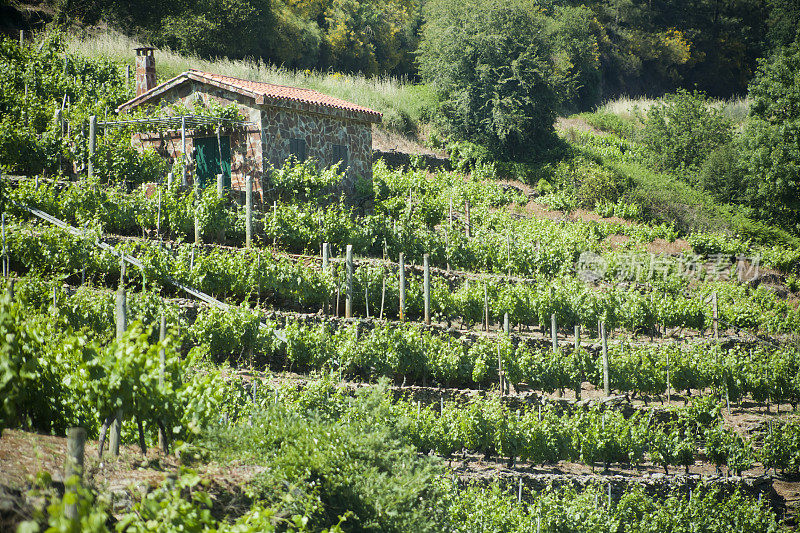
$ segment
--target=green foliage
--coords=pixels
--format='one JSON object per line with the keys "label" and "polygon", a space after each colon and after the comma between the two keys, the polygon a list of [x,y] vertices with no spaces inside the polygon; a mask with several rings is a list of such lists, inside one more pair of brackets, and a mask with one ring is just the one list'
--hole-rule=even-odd
{"label": "green foliage", "polygon": [[752,101],[751,117],[746,125],[742,140],[743,162],[745,173],[744,199],[765,219],[786,224],[796,233],[800,219],[798,197],[800,177],[800,82],[795,74],[800,67],[800,40],[776,53],[774,57],[761,63],[750,87],[749,94]]}
{"label": "green foliage", "polygon": [[[307,403],[270,403],[254,415],[253,425],[218,430],[207,437],[208,446],[223,460],[244,458],[266,467],[254,480],[253,489],[258,498],[288,514],[307,516],[312,530],[339,522],[339,517],[347,513],[346,526],[358,531],[439,531],[443,528],[435,502],[443,495],[435,480],[443,471],[436,460],[420,456],[406,444],[399,429],[390,419],[391,407],[384,387],[361,391],[354,399],[336,396],[331,383],[319,389],[320,396],[305,395]],[[331,417],[322,407],[327,403],[341,406],[343,410]]]}
{"label": "green foliage", "polygon": [[428,2],[425,7],[427,19],[419,52],[420,70],[424,80],[436,88],[442,99],[440,110],[444,128],[455,138],[470,140],[489,147],[494,153],[517,159],[531,158],[530,149],[545,147],[552,142],[555,111],[558,101],[556,85],[560,81],[551,59],[552,50],[544,32],[546,20],[539,12],[519,3],[456,2],[451,0]]}
{"label": "green foliage", "polygon": [[548,26],[548,34],[554,46],[554,65],[564,79],[560,84],[560,108],[587,109],[597,104],[602,96],[602,61],[599,51],[602,42],[608,39],[605,29],[587,5],[571,6],[562,5],[555,8]]}
{"label": "green foliage", "polygon": [[772,468],[784,472],[798,472],[800,468],[800,423],[796,418],[786,421],[770,421],[765,429],[763,446],[759,454],[766,469]]}
{"label": "green foliage", "polygon": [[603,202],[609,202],[616,203],[625,187],[626,183],[623,178],[612,170],[581,158],[577,158],[564,165],[560,165],[556,172],[556,180],[560,183],[568,186],[571,181],[575,188],[575,196],[577,205],[590,209]]}
{"label": "green foliage", "polygon": [[696,253],[706,256],[710,256],[714,254],[723,254],[733,257],[747,252],[750,247],[750,243],[728,235],[713,233],[693,233],[687,236],[687,241]]}
{"label": "green foliage", "polygon": [[[17,533],[37,533],[46,527],[45,532],[74,533],[105,533],[110,532],[107,524],[110,516],[110,502],[97,496],[97,494],[81,485],[79,476],[75,475],[65,481],[66,492],[63,497],[59,498],[38,489],[32,492],[38,496],[49,497],[49,503],[46,508],[46,514],[38,508],[32,519],[21,523],[17,529]],[[68,517],[67,509],[74,505],[75,519]]]}
{"label": "green foliage", "polygon": [[319,170],[316,163],[312,159],[299,163],[288,158],[283,167],[272,171],[269,176],[269,181],[277,190],[275,196],[281,201],[299,202],[310,201],[322,201],[332,198],[342,180],[343,176],[336,166],[327,169]]}
{"label": "green foliage", "polygon": [[100,180],[111,183],[128,184],[134,186],[144,183],[162,181],[166,175],[167,169],[166,161],[152,149],[140,151],[131,145],[129,132],[126,128],[110,132],[97,143],[96,150],[92,160],[94,167],[95,176]]}
{"label": "green foliage", "polygon": [[593,127],[605,132],[609,132],[624,138],[633,138],[635,129],[633,120],[627,120],[619,115],[609,112],[599,110],[591,113],[582,113],[577,116]]}
{"label": "green foliage", "polygon": [[627,220],[640,220],[642,216],[642,211],[638,204],[626,202],[624,197],[620,197],[616,202],[604,201],[598,202],[595,206],[594,211],[601,216],[606,217],[615,217]]}
{"label": "green foliage", "polygon": [[623,494],[608,501],[608,485],[594,484],[582,490],[550,488],[531,495],[522,502],[517,502],[513,488],[501,489],[499,484],[485,485],[476,483],[464,487],[459,496],[453,498],[449,511],[454,531],[461,533],[474,532],[486,533],[500,531],[527,533],[541,532],[614,533],[621,531],[632,533],[654,533],[664,531],[690,531],[694,528],[717,533],[739,529],[762,533],[772,533],[785,530],[777,522],[767,504],[755,501],[739,491],[723,496],[720,490],[703,486],[694,491],[691,497],[674,495],[663,499],[647,496],[641,488],[630,488]]}
{"label": "green foliage", "polygon": [[36,348],[42,342],[38,331],[25,327],[22,317],[22,309],[12,303],[8,295],[4,294],[0,298],[0,337],[3,341],[0,351],[0,396],[3,400],[0,404],[0,435],[3,428],[13,424],[17,417],[19,408],[23,407],[29,389],[35,386],[36,379],[41,369],[37,357]]}
{"label": "green foliage", "polygon": [[361,72],[367,75],[384,74],[403,76],[413,74],[413,53],[417,43],[416,31],[420,23],[419,3],[402,0],[387,2],[303,2],[251,0],[216,0],[190,5],[177,4],[153,5],[146,2],[90,2],[80,10],[80,17],[101,11],[127,33],[138,34],[156,45],[203,57],[252,58],[293,68]]}
{"label": "green foliage", "polygon": [[[158,488],[145,494],[141,500],[136,502],[131,510],[114,523],[113,529],[108,526],[112,521],[110,503],[92,491],[81,486],[78,476],[74,476],[65,483],[69,490],[62,498],[50,496],[51,503],[47,506],[47,515],[37,510],[32,520],[21,523],[17,531],[21,533],[35,533],[47,526],[46,532],[76,533],[80,532],[103,533],[140,533],[160,531],[168,533],[189,532],[251,533],[280,531],[290,533],[309,532],[309,517],[297,515],[288,518],[280,516],[275,510],[256,503],[234,521],[220,520],[212,514],[213,499],[205,489],[210,482],[187,469],[182,469],[174,481],[166,481]],[[341,525],[347,517],[340,517],[339,521],[329,529],[314,530],[322,533],[342,533]],[[76,518],[69,518],[66,508],[75,505]],[[35,490],[34,495],[49,496],[45,491]]]}
{"label": "green foliage", "polygon": [[[66,53],[64,33],[52,30],[41,35],[35,46],[20,46],[17,39],[4,38],[0,46],[0,83],[4,88],[0,101],[0,165],[10,171],[22,174],[47,173],[52,175],[70,171],[73,162],[83,163],[86,157],[86,134],[78,125],[87,123],[89,115],[102,116],[105,110],[115,107],[127,99],[128,93],[120,66],[106,59],[99,58],[87,59]],[[57,109],[63,111],[62,121],[72,123],[72,136],[69,143],[64,137],[65,124],[56,124],[54,118]],[[71,106],[65,106],[68,99]]]}
{"label": "green foliage", "polygon": [[719,202],[732,203],[741,200],[744,177],[743,173],[740,148],[735,141],[718,147],[709,153],[707,158],[701,167],[698,176],[700,186],[714,196]]}
{"label": "green foliage", "polygon": [[648,110],[642,133],[642,141],[655,165],[659,170],[666,170],[695,172],[714,149],[731,141],[732,137],[732,124],[716,109],[709,107],[705,96],[700,93],[680,90],[676,94],[666,96],[664,101],[654,105]]}

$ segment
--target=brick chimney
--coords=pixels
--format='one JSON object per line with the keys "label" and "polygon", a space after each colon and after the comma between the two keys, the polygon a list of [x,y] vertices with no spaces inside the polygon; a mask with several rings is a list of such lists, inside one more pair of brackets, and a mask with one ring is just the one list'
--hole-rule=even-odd
{"label": "brick chimney", "polygon": [[136,88],[136,96],[140,95],[156,86],[156,73],[155,66],[154,49],[149,47],[136,48],[136,68],[135,72]]}

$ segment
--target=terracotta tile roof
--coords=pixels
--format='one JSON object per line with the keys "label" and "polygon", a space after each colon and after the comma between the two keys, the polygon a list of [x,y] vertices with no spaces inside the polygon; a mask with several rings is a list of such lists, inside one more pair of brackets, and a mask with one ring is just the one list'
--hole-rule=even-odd
{"label": "terracotta tile roof", "polygon": [[382,114],[371,109],[309,89],[284,86],[248,80],[206,72],[194,69],[190,69],[176,77],[119,106],[118,111],[124,111],[132,108],[188,79],[209,83],[254,97],[257,104],[289,102],[304,104],[323,112],[328,111],[340,110],[351,116],[356,115],[369,122],[380,122]]}
{"label": "terracotta tile roof", "polygon": [[242,88],[271,98],[284,99],[341,109],[381,116],[380,113],[368,108],[309,89],[285,86],[262,82],[252,81],[191,69],[191,71],[201,76],[215,80],[219,82]]}

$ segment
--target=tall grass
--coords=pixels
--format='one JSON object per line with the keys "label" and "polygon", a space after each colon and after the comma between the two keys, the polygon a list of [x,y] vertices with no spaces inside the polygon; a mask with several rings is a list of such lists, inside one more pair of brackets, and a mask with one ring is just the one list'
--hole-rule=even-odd
{"label": "tall grass", "polygon": [[[634,98],[623,96],[606,102],[597,108],[596,112],[614,114],[627,121],[635,122],[638,116],[645,116],[650,107],[662,101],[662,98],[652,98],[644,97]],[[721,110],[722,114],[735,125],[741,125],[747,117],[749,110],[749,98],[734,97],[730,99],[713,99],[709,101],[709,106]]]}
{"label": "tall grass", "polygon": [[634,98],[623,96],[606,102],[597,108],[597,112],[614,114],[626,120],[635,121],[638,114],[645,115],[651,106],[660,101],[660,99],[656,99],[644,97]]}
{"label": "tall grass", "polygon": [[[381,76],[368,78],[358,75],[343,74],[335,72],[297,71],[269,64],[259,60],[204,59],[199,57],[182,55],[168,49],[157,49],[156,54],[156,67],[159,81],[163,81],[192,68],[244,79],[311,89],[367,107],[383,113],[383,126],[392,130],[416,135],[421,123],[426,121],[435,103],[433,91],[425,85],[414,84],[402,79]],[[101,56],[117,61],[134,65],[134,49],[143,44],[117,32],[105,31],[70,35],[67,46],[71,53],[89,57]]]}
{"label": "tall grass", "polygon": [[719,108],[724,116],[730,120],[736,126],[743,124],[749,113],[750,102],[748,97],[737,97],[726,100],[716,100],[711,103],[712,108],[713,107]]}

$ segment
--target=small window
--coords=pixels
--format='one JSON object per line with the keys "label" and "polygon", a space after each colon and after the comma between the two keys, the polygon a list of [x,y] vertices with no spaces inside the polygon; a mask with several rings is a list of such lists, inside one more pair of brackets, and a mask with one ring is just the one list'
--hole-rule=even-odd
{"label": "small window", "polygon": [[335,164],[341,161],[342,165],[338,168],[341,172],[347,169],[349,163],[348,158],[348,150],[347,146],[343,145],[333,145],[333,151],[332,164]]}
{"label": "small window", "polygon": [[290,139],[290,156],[294,156],[297,161],[302,162],[306,161],[307,153],[306,141],[303,139],[298,139]]}

